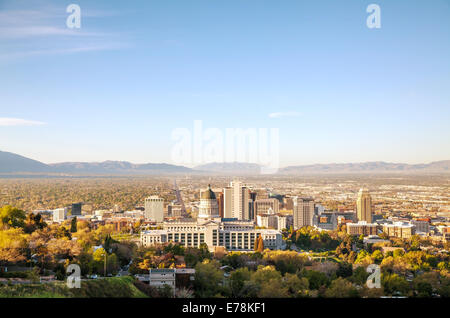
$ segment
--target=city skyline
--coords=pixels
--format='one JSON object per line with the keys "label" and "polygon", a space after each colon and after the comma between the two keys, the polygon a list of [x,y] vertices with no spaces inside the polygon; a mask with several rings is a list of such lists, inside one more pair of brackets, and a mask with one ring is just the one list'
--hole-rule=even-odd
{"label": "city skyline", "polygon": [[418,1],[377,1],[381,9],[381,29],[368,29],[366,23],[368,2],[339,4],[329,0],[312,3],[290,1],[280,4],[256,1],[230,1],[220,4],[203,1],[183,3],[138,2],[134,8],[122,3],[77,1],[81,9],[81,29],[67,29],[66,24],[66,4],[47,1],[2,1],[0,8],[0,67],[2,71],[0,77],[0,135],[8,137],[0,139],[0,150],[15,153],[47,163],[74,161],[78,162],[125,161],[138,163],[161,162],[171,163],[172,131],[178,128],[193,130],[194,120],[202,120],[205,128],[280,128],[280,166],[377,161],[409,163],[425,163],[450,159],[449,96],[450,46],[446,40],[450,37],[449,3],[437,0],[432,7]]}

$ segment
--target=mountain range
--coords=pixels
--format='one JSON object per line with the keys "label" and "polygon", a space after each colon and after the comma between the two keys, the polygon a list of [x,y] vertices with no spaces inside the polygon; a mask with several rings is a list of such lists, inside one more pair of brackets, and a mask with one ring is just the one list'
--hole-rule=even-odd
{"label": "mountain range", "polygon": [[12,153],[0,151],[0,173],[53,173],[76,174],[153,174],[176,173],[188,173],[193,170],[186,167],[162,163],[134,164],[129,162],[121,161],[89,162],[68,162],[51,164],[47,164]]}
{"label": "mountain range", "polygon": [[[208,173],[231,175],[237,175],[260,174],[260,165],[253,163],[242,163],[238,162],[228,163],[210,163],[198,166],[192,169],[187,167],[162,163],[156,163],[136,164],[124,161],[84,162],[68,162],[51,164],[47,164],[12,153],[0,151],[0,173],[12,174],[17,173],[35,173],[44,174],[48,173],[69,174],[107,174],[112,175],[117,174],[124,175],[145,174],[175,174],[179,173],[184,174],[189,173],[203,174]],[[450,173],[450,160],[438,161],[427,164],[413,164],[380,162],[348,163],[338,163],[290,166],[280,169],[277,174],[288,175],[315,174],[332,173],[385,173],[396,172],[433,173]]]}

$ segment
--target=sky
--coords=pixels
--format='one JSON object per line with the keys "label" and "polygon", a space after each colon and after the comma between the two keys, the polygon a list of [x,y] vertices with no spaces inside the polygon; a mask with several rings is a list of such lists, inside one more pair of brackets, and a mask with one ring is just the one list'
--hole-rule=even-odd
{"label": "sky", "polygon": [[[377,161],[419,163],[450,159],[450,0],[415,1],[411,0],[368,1],[234,0],[70,1],[0,0],[0,150],[12,152],[44,162],[124,160],[137,163],[158,162],[173,163],[174,129],[184,128],[194,132],[194,120],[201,120],[204,128],[215,128],[223,132],[228,128],[277,128],[279,132],[279,160],[281,166],[309,164]],[[79,5],[81,12],[81,28],[68,29],[66,7],[73,3]],[[380,6],[381,28],[368,28],[366,7],[373,2]]]}

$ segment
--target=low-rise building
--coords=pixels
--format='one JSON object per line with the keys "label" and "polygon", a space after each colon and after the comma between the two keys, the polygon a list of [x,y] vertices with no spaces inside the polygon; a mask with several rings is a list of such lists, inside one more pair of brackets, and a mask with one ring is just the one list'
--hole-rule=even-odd
{"label": "low-rise building", "polygon": [[352,235],[362,235],[366,236],[373,235],[377,235],[378,231],[378,225],[373,223],[368,223],[365,221],[360,221],[357,223],[350,223],[346,224],[347,230],[347,234]]}
{"label": "low-rise building", "polygon": [[169,242],[179,243],[187,247],[200,247],[201,244],[206,244],[211,251],[217,246],[222,246],[231,251],[250,251],[254,249],[254,243],[257,237],[261,236],[263,240],[265,248],[274,249],[281,249],[283,244],[281,232],[277,230],[267,229],[256,229],[252,221],[243,221],[215,218],[217,219],[210,219],[186,220],[170,222],[163,222],[163,230],[154,230],[142,231],[140,241],[143,246],[149,246]]}
{"label": "low-rise building", "polygon": [[149,282],[150,286],[159,287],[157,288],[162,287],[166,285],[170,286],[175,292],[176,283],[175,285],[176,279],[176,269],[159,269],[161,268],[155,269],[151,268],[150,271],[149,278]]}
{"label": "low-rise building", "polygon": [[412,220],[411,223],[413,225],[416,227],[416,232],[427,233],[431,232],[430,231],[430,223],[428,222],[430,221],[417,219],[418,220]]}
{"label": "low-rise building", "polygon": [[415,235],[415,231],[416,227],[412,224],[405,222],[395,222],[392,224],[384,224],[383,227],[383,232],[387,234],[388,236],[392,237],[405,238],[409,238],[414,235]]}

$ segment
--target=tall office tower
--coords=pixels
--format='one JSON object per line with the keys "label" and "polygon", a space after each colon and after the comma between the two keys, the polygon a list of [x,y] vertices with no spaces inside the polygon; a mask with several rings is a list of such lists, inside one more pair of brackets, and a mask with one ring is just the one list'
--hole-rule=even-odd
{"label": "tall office tower", "polygon": [[219,210],[219,216],[222,218],[224,218],[224,196],[223,192],[219,192],[217,197],[217,201]]}
{"label": "tall office tower", "polygon": [[81,216],[82,214],[82,203],[74,203],[73,205],[72,203],[71,215],[74,216]]}
{"label": "tall office tower", "polygon": [[250,209],[250,190],[243,184],[240,182],[234,181],[229,183],[231,184],[223,190],[224,196],[224,218],[235,218],[239,220],[251,220]]}
{"label": "tall office tower", "polygon": [[232,200],[233,192],[231,187],[226,187],[223,189],[224,201],[224,218],[233,218],[232,207]]}
{"label": "tall office tower", "polygon": [[368,223],[372,223],[372,208],[371,210],[372,200],[368,190],[366,189],[361,188],[358,194],[357,203],[357,220],[360,221],[365,221]]}
{"label": "tall office tower", "polygon": [[250,218],[249,219],[254,220],[255,223],[256,221],[256,211],[255,202],[257,197],[257,193],[253,191],[250,191],[249,209]]}
{"label": "tall office tower", "polygon": [[313,226],[314,206],[314,200],[311,198],[305,198],[293,197],[293,209],[294,229],[298,229],[305,226]]}
{"label": "tall office tower", "polygon": [[249,220],[250,218],[249,211],[249,207],[250,191],[245,185],[238,181],[234,181],[229,184],[232,189],[232,212],[233,218],[237,218],[239,220]]}
{"label": "tall office tower", "polygon": [[53,210],[53,222],[57,222],[58,223],[63,222],[66,218],[68,209],[66,208],[61,208]]}
{"label": "tall office tower", "polygon": [[198,215],[199,218],[215,218],[219,217],[219,209],[217,200],[215,194],[211,189],[210,185],[208,185],[208,187],[205,191],[201,191],[200,196],[199,214]]}
{"label": "tall office tower", "polygon": [[144,214],[146,219],[150,219],[155,221],[158,222],[163,222],[164,218],[164,201],[163,199],[158,197],[159,196],[150,196],[149,198],[145,199],[145,212]]}

